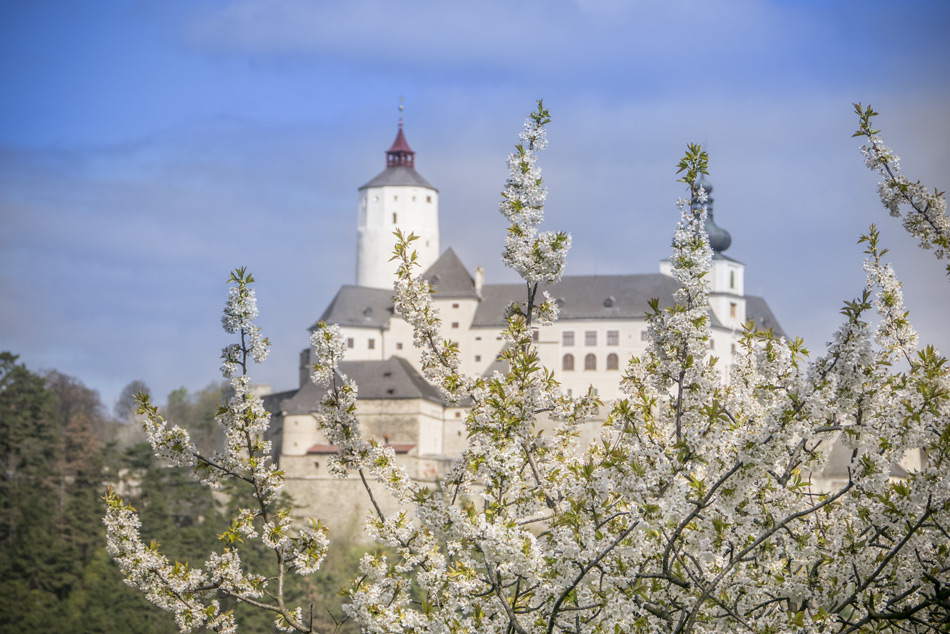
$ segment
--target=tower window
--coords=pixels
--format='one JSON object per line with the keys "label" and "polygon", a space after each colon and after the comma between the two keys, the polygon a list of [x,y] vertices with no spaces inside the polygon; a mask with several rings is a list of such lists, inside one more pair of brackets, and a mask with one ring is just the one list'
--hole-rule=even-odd
{"label": "tower window", "polygon": [[451,322],[451,328],[456,329],[460,328],[459,327],[459,322]]}
{"label": "tower window", "polygon": [[575,342],[574,331],[564,331],[562,334],[562,346],[574,346]]}
{"label": "tower window", "polygon": [[607,346],[615,346],[619,345],[619,330],[607,330]]}
{"label": "tower window", "polygon": [[397,213],[393,213],[392,216],[392,223],[395,225],[397,222]]}
{"label": "tower window", "polygon": [[476,363],[481,361],[481,355],[475,355],[474,359]]}
{"label": "tower window", "polygon": [[617,353],[611,353],[607,356],[606,365],[606,370],[619,370],[619,359]]}
{"label": "tower window", "polygon": [[416,202],[416,196],[412,196],[412,202]]}
{"label": "tower window", "polygon": [[715,340],[711,338],[710,337],[709,344],[709,348],[712,350],[716,349],[715,348]]}
{"label": "tower window", "polygon": [[730,317],[732,318],[736,318],[737,316],[737,304],[734,302],[730,302]]}
{"label": "tower window", "polygon": [[368,341],[367,347],[371,350],[375,349],[375,339],[373,338],[369,338]]}
{"label": "tower window", "polygon": [[394,201],[398,201],[398,195],[394,195],[393,198]]}
{"label": "tower window", "polygon": [[426,197],[426,201],[427,203],[431,203],[432,202],[432,198],[431,195],[430,195]]}
{"label": "tower window", "polygon": [[597,346],[597,331],[585,331],[585,346]]}
{"label": "tower window", "polygon": [[730,288],[735,288],[735,271],[730,271],[730,280],[729,284]]}
{"label": "tower window", "polygon": [[401,342],[397,342],[396,345],[396,349],[398,350],[402,350],[403,348],[403,343]]}
{"label": "tower window", "polygon": [[585,355],[584,365],[584,369],[589,371],[596,370],[596,357],[593,353]]}
{"label": "tower window", "polygon": [[460,304],[458,303],[453,303],[452,306],[453,309],[458,309],[460,306]]}
{"label": "tower window", "polygon": [[574,371],[574,358],[572,354],[565,354],[562,359],[562,371]]}

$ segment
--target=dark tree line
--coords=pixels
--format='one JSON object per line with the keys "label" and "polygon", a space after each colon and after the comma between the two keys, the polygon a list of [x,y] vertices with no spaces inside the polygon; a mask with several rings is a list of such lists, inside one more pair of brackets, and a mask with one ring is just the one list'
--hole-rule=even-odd
{"label": "dark tree line", "polygon": [[[215,496],[178,470],[163,468],[153,456],[135,419],[134,394],[148,389],[140,380],[127,385],[110,417],[96,393],[77,379],[53,370],[42,375],[30,371],[10,352],[1,352],[0,361],[0,634],[33,632],[110,633],[177,633],[173,620],[123,583],[120,573],[105,551],[102,495],[109,484],[122,488],[129,501],[141,512],[144,539],[155,539],[178,557],[200,565],[197,557],[222,548],[217,536],[226,528],[227,494]],[[212,448],[217,441],[213,416],[225,395],[219,384],[191,394],[183,387],[169,395],[166,415],[190,429],[201,444]],[[354,574],[353,555],[342,555],[329,564],[337,569],[328,583],[338,582],[337,587],[297,589],[301,592],[331,594]],[[274,629],[268,616],[235,607],[244,632],[270,632]],[[267,567],[263,553],[245,552],[241,557]],[[316,615],[331,629],[330,615]]]}

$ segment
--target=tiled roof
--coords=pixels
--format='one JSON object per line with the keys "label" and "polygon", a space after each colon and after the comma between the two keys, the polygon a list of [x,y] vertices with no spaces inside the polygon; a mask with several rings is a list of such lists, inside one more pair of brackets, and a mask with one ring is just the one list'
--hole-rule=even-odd
{"label": "tiled roof", "polygon": [[413,186],[422,187],[438,191],[411,167],[405,166],[392,166],[387,168],[363,186],[358,189],[362,190],[371,187],[394,186]]}
{"label": "tiled roof", "polygon": [[[385,360],[353,361],[341,361],[338,373],[354,380],[359,387],[359,400],[404,399],[423,399],[439,403],[444,402],[441,393],[436,387],[431,385],[402,357],[391,357]],[[313,412],[326,391],[309,381],[298,390],[274,395],[265,401],[265,407],[273,413],[283,413],[291,415],[307,414]]]}
{"label": "tiled roof", "polygon": [[[393,291],[389,290],[349,285],[344,285],[339,291],[336,296],[320,318],[320,321],[343,326],[357,326],[381,328],[385,326],[393,314]],[[316,328],[316,323],[310,329]]]}
{"label": "tiled roof", "polygon": [[751,320],[761,329],[771,329],[776,337],[782,337],[786,335],[766,302],[762,297],[746,295],[746,318]]}
{"label": "tiled roof", "polygon": [[[643,318],[650,309],[649,302],[651,298],[659,298],[661,307],[671,305],[673,293],[680,286],[673,278],[658,273],[654,274],[591,276],[565,276],[558,284],[538,291],[546,290],[559,303],[561,320],[592,319],[620,319]],[[504,327],[504,308],[512,302],[525,300],[525,286],[521,284],[495,284],[483,286],[483,300],[479,305],[473,320],[473,327]]]}
{"label": "tiled roof", "polygon": [[473,279],[454,251],[450,248],[445,250],[439,258],[422,276],[433,286],[435,293],[435,298],[478,298]]}

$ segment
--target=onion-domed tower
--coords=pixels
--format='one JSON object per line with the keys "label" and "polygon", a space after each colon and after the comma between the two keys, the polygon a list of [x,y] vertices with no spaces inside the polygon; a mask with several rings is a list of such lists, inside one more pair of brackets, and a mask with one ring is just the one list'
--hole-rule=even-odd
{"label": "onion-domed tower", "polygon": [[[713,206],[714,200],[711,195],[713,188],[711,184],[702,173],[696,182],[697,188],[701,186],[706,193],[707,197],[705,204],[707,212],[707,217],[705,223],[705,229],[708,236],[710,245],[716,255],[728,249],[731,244],[731,236],[728,231],[718,226],[714,221],[714,217]],[[692,208],[698,211],[702,205],[697,196],[692,199]]]}
{"label": "onion-domed tower", "polygon": [[[710,273],[710,288],[709,305],[722,326],[738,330],[746,321],[746,303],[744,295],[744,264],[723,254],[731,245],[731,234],[715,223],[713,207],[714,200],[712,196],[713,186],[702,174],[696,184],[703,187],[707,195],[706,205],[707,215],[705,227],[713,253],[712,266]],[[703,204],[695,197],[692,203],[694,209],[698,209]]]}
{"label": "onion-domed tower", "polygon": [[392,233],[398,228],[407,234],[411,232],[420,238],[411,244],[418,255],[419,271],[426,271],[439,257],[438,192],[414,168],[414,153],[404,135],[401,116],[396,139],[386,153],[386,168],[369,182],[361,187],[358,215],[357,274],[357,286],[392,289],[398,263],[391,261],[395,239]]}

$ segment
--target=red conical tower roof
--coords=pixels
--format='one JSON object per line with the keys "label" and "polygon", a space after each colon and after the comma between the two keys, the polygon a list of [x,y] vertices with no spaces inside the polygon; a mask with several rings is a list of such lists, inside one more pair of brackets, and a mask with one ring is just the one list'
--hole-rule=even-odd
{"label": "red conical tower roof", "polygon": [[387,158],[386,167],[404,166],[414,168],[414,151],[412,151],[405,138],[403,131],[403,123],[400,117],[398,132],[395,140],[386,153]]}

